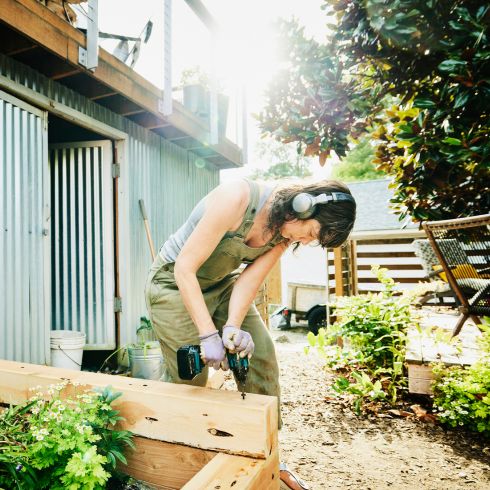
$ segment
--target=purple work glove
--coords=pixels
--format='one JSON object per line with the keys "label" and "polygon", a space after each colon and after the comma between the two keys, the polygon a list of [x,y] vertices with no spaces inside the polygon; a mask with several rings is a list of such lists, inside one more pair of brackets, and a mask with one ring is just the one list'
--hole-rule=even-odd
{"label": "purple work glove", "polygon": [[245,356],[251,357],[254,351],[254,343],[251,335],[247,332],[235,327],[227,325],[223,328],[223,332],[222,339],[225,348],[232,352],[238,352],[242,358],[247,357]]}
{"label": "purple work glove", "polygon": [[219,335],[218,331],[214,331],[216,332],[198,337],[200,338],[201,356],[205,364],[216,369],[220,369],[221,366],[225,370],[229,369],[224,346],[223,347],[223,342]]}

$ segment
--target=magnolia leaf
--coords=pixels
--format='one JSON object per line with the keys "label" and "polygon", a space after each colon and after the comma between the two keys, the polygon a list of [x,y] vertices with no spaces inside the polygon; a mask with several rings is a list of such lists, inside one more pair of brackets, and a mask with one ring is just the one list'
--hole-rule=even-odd
{"label": "magnolia leaf", "polygon": [[450,137],[443,139],[442,142],[453,146],[461,146],[462,144],[461,140],[456,138]]}

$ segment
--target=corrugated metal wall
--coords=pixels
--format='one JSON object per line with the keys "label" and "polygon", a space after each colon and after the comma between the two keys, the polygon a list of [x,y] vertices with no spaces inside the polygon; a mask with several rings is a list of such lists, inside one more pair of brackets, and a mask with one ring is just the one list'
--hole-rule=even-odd
{"label": "corrugated metal wall", "polygon": [[46,238],[42,231],[45,221],[43,204],[44,200],[44,178],[47,166],[46,157],[46,133],[45,114],[0,92],[0,279],[0,359],[20,360],[44,364],[48,350],[48,313],[45,307],[45,253],[47,249]]}
{"label": "corrugated metal wall", "polygon": [[146,310],[143,290],[148,269],[151,264],[150,254],[138,203],[139,199],[144,199],[146,206],[153,238],[156,248],[180,225],[197,201],[219,183],[219,170],[207,165],[193,153],[176,146],[153,133],[93,102],[73,91],[49,79],[16,61],[0,54],[0,74],[43,95],[128,134],[128,153],[121,171],[121,180],[126,178],[129,183],[127,195],[123,196],[128,202],[120,202],[120,208],[127,206],[128,212],[129,248],[129,256],[119,257],[119,263],[124,262],[124,266],[129,272],[128,277],[120,279],[127,281],[127,293],[123,298],[123,308],[121,330],[121,343],[134,339],[139,317],[146,314]]}

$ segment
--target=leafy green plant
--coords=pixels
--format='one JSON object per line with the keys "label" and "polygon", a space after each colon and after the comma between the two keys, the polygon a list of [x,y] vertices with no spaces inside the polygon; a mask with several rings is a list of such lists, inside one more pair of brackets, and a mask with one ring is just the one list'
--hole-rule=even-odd
{"label": "leafy green plant", "polygon": [[366,372],[362,372],[352,371],[349,379],[344,376],[337,378],[332,387],[334,391],[340,394],[347,393],[354,395],[353,407],[355,412],[359,415],[366,400],[373,401],[384,401],[386,398],[386,394],[382,386],[382,382],[379,380],[373,381]]}
{"label": "leafy green plant", "polygon": [[[374,266],[372,270],[384,287],[382,292],[342,298],[336,304],[337,315],[341,319],[327,332],[322,330],[318,336],[309,335],[310,345],[317,347],[321,354],[327,358],[329,366],[348,374],[335,383],[333,389],[338,393],[344,392],[354,395],[353,404],[358,413],[365,400],[385,400],[392,403],[396,402],[399,390],[405,387],[406,383],[403,367],[405,354],[406,334],[408,327],[417,323],[410,310],[410,302],[408,297],[395,295],[396,286],[393,280],[387,276],[387,270]],[[331,338],[342,338],[344,346],[333,348],[326,348],[331,343]]]}
{"label": "leafy green plant", "polygon": [[433,368],[436,378],[434,385],[434,404],[439,412],[438,417],[441,422],[451,427],[463,426],[473,431],[478,432],[490,438],[490,318],[486,317],[482,326],[483,333],[479,341],[483,355],[478,362],[467,368],[457,366],[449,367],[438,365]]}
{"label": "leafy green plant", "polygon": [[132,434],[128,431],[114,429],[115,424],[123,418],[110,405],[122,394],[113,392],[110,387],[90,392],[67,381],[48,387],[46,394],[41,391],[42,387],[37,387],[35,395],[28,402],[6,409],[0,416],[0,489],[30,489],[34,488],[55,490],[60,489],[103,489],[111,475],[116,473],[117,461],[127,464],[123,452],[128,447],[133,447]]}
{"label": "leafy green plant", "polygon": [[266,105],[259,117],[263,133],[288,143],[294,142],[305,155],[318,157],[322,165],[333,151],[340,157],[344,157],[352,141],[373,130],[378,168],[393,178],[393,207],[400,217],[411,216],[415,221],[447,219],[488,213],[488,183],[490,176],[490,105],[484,103],[490,96],[488,69],[490,58],[490,5],[479,0],[325,0],[323,6],[329,23],[326,27],[326,42],[322,44],[306,37],[303,29],[295,22],[283,22],[280,31],[285,47],[285,67],[271,84],[266,94]]}

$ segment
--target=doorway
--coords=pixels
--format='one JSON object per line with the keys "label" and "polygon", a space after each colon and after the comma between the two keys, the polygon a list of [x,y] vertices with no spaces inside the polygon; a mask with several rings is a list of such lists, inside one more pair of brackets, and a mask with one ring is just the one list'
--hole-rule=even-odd
{"label": "doorway", "polygon": [[51,240],[50,254],[51,274],[51,329],[75,330],[86,333],[86,349],[99,350],[110,350],[116,348],[116,332],[114,302],[116,285],[114,266],[115,262],[114,227],[115,218],[113,166],[113,142],[94,132],[84,129],[50,114],[48,121],[48,156],[50,191],[50,218]]}

